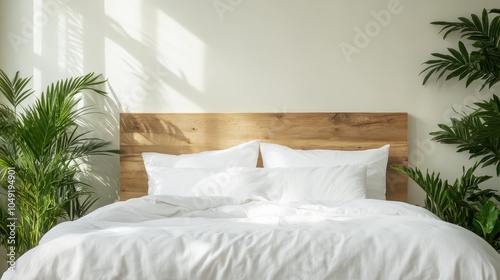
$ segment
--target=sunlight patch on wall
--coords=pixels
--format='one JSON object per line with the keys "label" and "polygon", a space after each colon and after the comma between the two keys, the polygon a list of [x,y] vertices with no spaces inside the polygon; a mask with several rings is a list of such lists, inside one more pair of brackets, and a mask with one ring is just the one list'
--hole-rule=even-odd
{"label": "sunlight patch on wall", "polygon": [[203,93],[205,89],[205,44],[184,25],[181,20],[167,14],[168,10],[163,5],[148,1],[131,1],[105,0],[105,16],[110,20],[105,40],[105,61],[106,73],[111,73],[125,82],[120,85],[121,90],[120,95],[125,111],[142,111],[145,107],[149,110],[165,111],[173,103],[187,104],[190,109],[199,110],[198,106],[186,97]]}
{"label": "sunlight patch on wall", "polygon": [[42,0],[34,0],[33,3],[33,28],[32,26],[33,34],[33,53],[40,56],[42,55],[42,43],[43,39],[42,34],[42,28],[35,28],[37,24],[37,22],[43,22],[43,5]]}
{"label": "sunlight patch on wall", "polygon": [[72,75],[83,75],[84,55],[84,45],[83,38],[84,20],[82,15],[74,10],[67,9],[60,12],[58,16],[58,51],[57,58],[59,67]]}
{"label": "sunlight patch on wall", "polygon": [[157,15],[156,42],[157,56],[159,61],[163,65],[173,74],[186,82],[201,93],[205,90],[204,72],[205,50],[206,48],[204,43],[187,29],[169,16],[163,10],[158,10]]}
{"label": "sunlight patch on wall", "polygon": [[110,38],[106,37],[104,42],[105,54],[105,73],[111,73],[110,75],[117,77],[128,77],[120,79],[120,88],[127,90],[120,94],[122,103],[124,107],[125,111],[136,110],[140,104],[146,100],[145,92],[142,87],[142,83],[140,75],[143,69],[141,63],[121,45]]}
{"label": "sunlight patch on wall", "polygon": [[45,88],[43,88],[42,81],[42,71],[36,66],[34,66],[33,69],[32,83],[33,83],[32,89],[35,90],[35,93],[23,103],[27,104],[31,104],[35,99],[35,97],[38,98],[40,97],[42,91],[45,91]]}
{"label": "sunlight patch on wall", "polygon": [[[166,96],[164,98],[168,105],[165,111],[174,112],[178,111],[180,112],[206,112],[206,110],[204,109],[195,102],[174,88],[167,84],[163,87],[165,87]],[[181,111],[179,111],[179,108],[182,108]]]}
{"label": "sunlight patch on wall", "polygon": [[[105,3],[105,13],[114,27],[116,31],[120,32],[124,38],[131,39],[141,42],[143,37],[142,22],[142,18],[141,9],[142,1],[138,0],[130,0],[126,1],[114,0],[106,0]],[[146,17],[148,15],[143,15]]]}

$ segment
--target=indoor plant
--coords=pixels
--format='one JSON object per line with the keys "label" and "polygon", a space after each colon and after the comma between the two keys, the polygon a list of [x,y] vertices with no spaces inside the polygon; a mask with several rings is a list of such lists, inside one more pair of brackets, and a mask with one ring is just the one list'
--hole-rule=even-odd
{"label": "indoor plant", "polygon": [[27,86],[32,78],[21,78],[18,71],[11,80],[4,71],[0,70],[0,100],[7,100],[0,104],[0,183],[7,199],[0,204],[0,240],[11,259],[22,254],[39,243],[41,236],[62,220],[71,220],[83,216],[97,199],[92,196],[88,185],[79,178],[82,171],[81,166],[91,155],[107,155],[119,152],[108,148],[110,143],[101,139],[89,137],[89,132],[82,127],[81,116],[92,112],[90,106],[80,106],[83,94],[93,94],[106,95],[105,91],[98,89],[106,82],[100,76],[93,73],[56,82],[48,86],[45,91],[29,106],[21,105],[27,98],[33,96],[34,91]]}
{"label": "indoor plant", "polygon": [[[464,170],[463,175],[452,184],[442,180],[439,175],[433,172],[424,174],[417,168],[407,167],[395,168],[405,173],[421,187],[427,193],[425,206],[442,219],[462,226],[478,234],[491,244],[496,250],[500,250],[500,210],[496,202],[500,201],[500,197],[495,190],[487,189],[482,189],[478,186],[492,176],[475,176],[474,173],[478,166],[496,166],[496,175],[500,176],[500,99],[494,94],[491,99],[476,102],[469,113],[461,112],[457,118],[451,118],[451,124],[439,124],[440,131],[432,132],[432,140],[441,143],[457,145],[457,152],[468,152],[471,158],[479,161],[472,167]],[[436,53],[431,54],[435,58],[424,62],[428,65],[421,73],[426,73],[423,83],[427,83],[430,77],[437,76],[437,80],[444,78],[448,80],[454,79],[465,80],[466,87],[475,81],[482,81],[481,90],[487,87],[491,87],[500,81],[500,15],[500,9],[493,9],[489,11],[483,10],[480,16],[473,14],[468,18],[462,17],[456,22],[437,21],[431,23],[442,27],[445,40],[452,32],[458,32],[470,45],[470,51],[464,42],[458,41],[458,48],[448,48],[449,54]]]}

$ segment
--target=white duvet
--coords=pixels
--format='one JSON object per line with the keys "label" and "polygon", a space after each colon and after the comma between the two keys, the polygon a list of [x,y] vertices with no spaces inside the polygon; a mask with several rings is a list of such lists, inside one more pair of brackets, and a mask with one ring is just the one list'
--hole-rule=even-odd
{"label": "white duvet", "polygon": [[224,197],[148,196],[106,206],[76,221],[62,223],[45,235],[39,245],[21,257],[16,264],[15,271],[7,271],[1,279],[93,279],[299,279],[493,279],[500,279],[500,255],[479,237],[464,229],[441,221],[422,208],[403,203],[364,199],[354,201],[341,205],[330,205],[326,202],[305,202],[281,203],[253,200],[240,200]]}

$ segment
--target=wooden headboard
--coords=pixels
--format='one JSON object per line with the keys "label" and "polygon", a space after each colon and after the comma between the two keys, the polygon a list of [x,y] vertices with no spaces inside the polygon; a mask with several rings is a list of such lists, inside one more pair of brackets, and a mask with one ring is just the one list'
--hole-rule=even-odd
{"label": "wooden headboard", "polygon": [[380,147],[390,143],[389,161],[387,175],[387,191],[386,195],[388,200],[407,201],[407,188],[408,180],[406,176],[389,168],[390,165],[407,166],[408,148],[407,130],[408,118],[407,113],[158,113],[121,113],[120,118],[120,148],[123,153],[120,157],[120,200],[147,195],[147,178],[142,159],[142,152],[157,152],[175,154],[197,153],[202,151],[224,149],[254,139],[259,139],[263,142],[277,143],[297,149],[323,149],[356,150]]}

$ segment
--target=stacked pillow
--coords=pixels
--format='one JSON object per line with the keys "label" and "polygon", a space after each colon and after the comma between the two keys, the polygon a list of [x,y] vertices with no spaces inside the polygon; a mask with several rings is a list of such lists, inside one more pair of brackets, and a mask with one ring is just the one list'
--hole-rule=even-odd
{"label": "stacked pillow", "polygon": [[[386,173],[389,145],[380,148],[360,151],[310,150],[295,150],[282,145],[262,143],[258,140],[253,140],[224,150],[210,151],[193,154],[174,155],[157,153],[142,153],[148,177],[148,194],[153,195],[209,196],[227,196],[239,198],[253,198],[284,202],[308,200],[326,200],[342,203],[357,199],[368,198],[385,199]],[[256,168],[260,146],[264,168]]]}
{"label": "stacked pillow", "polygon": [[297,150],[281,145],[265,143],[261,143],[260,147],[263,161],[263,166],[266,168],[287,167],[285,168],[311,166],[315,167],[350,164],[367,164],[366,184],[366,192],[367,198],[380,199],[385,200],[386,186],[386,174],[389,150],[390,145],[386,145],[380,148],[364,150],[354,151],[326,150]]}
{"label": "stacked pillow", "polygon": [[201,175],[206,173],[204,168],[219,169],[234,167],[256,168],[259,152],[260,140],[253,140],[224,150],[208,151],[192,154],[176,155],[148,152],[142,154],[148,178],[148,194],[161,194],[184,195],[185,191],[184,185],[195,182]]}

